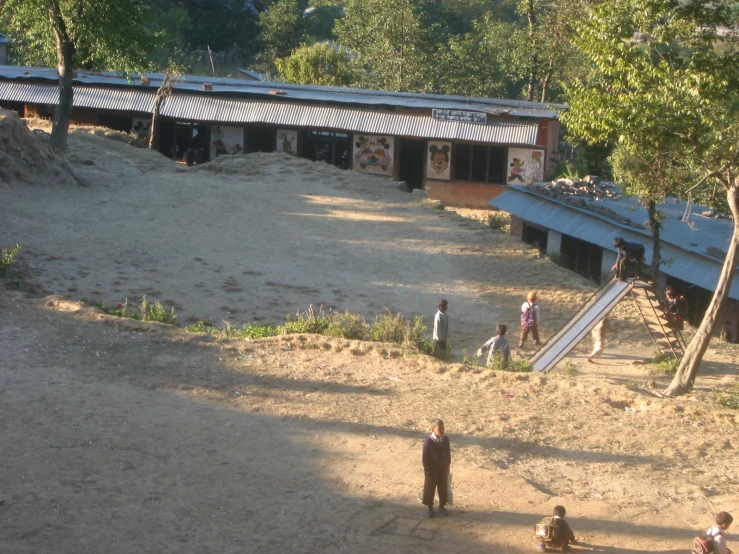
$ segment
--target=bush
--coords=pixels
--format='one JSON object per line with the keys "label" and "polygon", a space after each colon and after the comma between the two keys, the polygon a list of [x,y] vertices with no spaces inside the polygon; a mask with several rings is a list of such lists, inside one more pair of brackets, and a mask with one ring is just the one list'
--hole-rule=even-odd
{"label": "bush", "polygon": [[18,243],[13,249],[9,250],[0,250],[0,278],[4,279],[8,276],[10,267],[22,247]]}
{"label": "bush", "polygon": [[649,362],[650,368],[650,374],[656,376],[671,376],[676,373],[681,361],[667,354],[664,354]]}
{"label": "bush", "polygon": [[506,233],[510,233],[511,216],[507,212],[501,211],[495,211],[488,214],[487,219],[487,224],[491,229],[500,231]]}

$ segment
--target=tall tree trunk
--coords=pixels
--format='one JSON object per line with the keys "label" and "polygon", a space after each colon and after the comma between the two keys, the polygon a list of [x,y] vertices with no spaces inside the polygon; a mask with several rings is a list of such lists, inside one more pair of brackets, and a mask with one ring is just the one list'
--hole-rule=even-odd
{"label": "tall tree trunk", "polygon": [[540,102],[545,103],[547,98],[548,90],[554,70],[554,56],[549,61],[546,74],[542,80],[541,85],[541,97]]}
{"label": "tall tree trunk", "polygon": [[710,341],[718,313],[728,296],[731,288],[739,253],[739,177],[731,183],[727,190],[727,199],[734,219],[734,229],[722,270],[712,299],[696,334],[688,347],[677,371],[670,385],[664,394],[669,397],[681,395],[691,390],[693,386],[700,364]]}
{"label": "tall tree trunk", "polygon": [[533,101],[534,97],[537,74],[538,57],[535,44],[536,25],[536,21],[534,9],[534,0],[527,0],[527,17],[529,29],[529,39],[531,48],[533,48],[532,55],[530,61],[529,74],[527,88],[527,101]]}
{"label": "tall tree trunk", "polygon": [[155,95],[155,101],[152,114],[150,129],[148,149],[154,149],[157,147],[158,137],[158,122],[161,105],[164,99],[171,93],[172,85],[172,77],[171,72],[167,71],[162,82]]}
{"label": "tall tree trunk", "polygon": [[57,66],[59,79],[59,101],[54,118],[50,142],[57,150],[66,151],[68,132],[73,104],[73,82],[74,72],[73,65],[74,61],[75,47],[67,31],[66,25],[62,17],[58,2],[54,1],[49,8],[49,17],[56,41]]}
{"label": "tall tree trunk", "polygon": [[653,256],[650,266],[650,270],[652,277],[656,282],[659,270],[661,259],[661,225],[657,217],[656,201],[651,199],[647,201],[648,222],[653,238]]}

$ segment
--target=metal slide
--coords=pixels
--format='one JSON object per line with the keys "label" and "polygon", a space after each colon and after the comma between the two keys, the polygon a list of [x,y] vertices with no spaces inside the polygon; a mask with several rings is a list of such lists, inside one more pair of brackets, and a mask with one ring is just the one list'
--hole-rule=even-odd
{"label": "metal slide", "polygon": [[533,371],[547,371],[551,369],[575,346],[592,330],[633,287],[644,287],[649,286],[638,281],[622,282],[614,277],[594,293],[591,297],[534,355],[529,361]]}

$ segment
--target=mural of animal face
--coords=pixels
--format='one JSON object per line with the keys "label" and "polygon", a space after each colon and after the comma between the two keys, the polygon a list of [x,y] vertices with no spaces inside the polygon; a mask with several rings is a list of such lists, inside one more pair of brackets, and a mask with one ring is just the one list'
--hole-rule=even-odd
{"label": "mural of animal face", "polygon": [[444,173],[447,169],[449,165],[449,154],[450,148],[447,144],[440,148],[436,147],[438,146],[431,144],[429,150],[431,159],[430,162],[431,168],[438,173]]}
{"label": "mural of animal face", "polygon": [[369,166],[380,166],[384,171],[392,164],[392,158],[388,151],[390,150],[390,145],[385,137],[374,139],[367,137],[360,136],[355,144],[358,150],[355,155],[355,159],[363,169]]}

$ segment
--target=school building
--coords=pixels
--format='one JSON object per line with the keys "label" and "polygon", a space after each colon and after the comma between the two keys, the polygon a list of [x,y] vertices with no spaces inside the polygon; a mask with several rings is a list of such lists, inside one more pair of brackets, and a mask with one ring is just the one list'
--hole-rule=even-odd
{"label": "school building", "polygon": [[[196,150],[201,163],[219,156],[260,151],[276,151],[322,161],[350,169],[406,182],[410,189],[423,188],[429,196],[454,206],[488,208],[488,202],[510,184],[532,183],[549,177],[556,162],[559,139],[558,113],[564,106],[522,101],[404,93],[336,87],[296,85],[255,80],[259,75],[243,70],[236,79],[185,75],[177,77],[173,91],[161,104],[157,148],[165,155],[182,158],[188,149]],[[149,73],[130,77],[110,72],[80,70],[75,73],[73,122],[147,134],[157,93],[165,75]],[[18,111],[22,116],[52,117],[58,101],[58,80],[55,68],[0,66],[0,106]]]}
{"label": "school building", "polygon": [[[544,183],[511,186],[490,201],[490,206],[511,213],[511,234],[538,248],[565,267],[600,284],[612,277],[617,254],[612,240],[619,236],[630,242],[644,244],[648,267],[653,253],[652,237],[645,227],[648,218],[646,210],[635,197],[622,197],[618,186],[613,183],[594,184],[582,182],[567,182],[562,184]],[[664,216],[661,240],[660,287],[673,286],[689,303],[689,321],[695,325],[699,324],[714,293],[733,231],[733,220],[707,208],[670,197],[657,206]],[[717,329],[727,325],[735,342],[739,337],[739,273],[734,278],[728,299],[717,321]]]}

